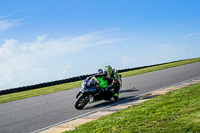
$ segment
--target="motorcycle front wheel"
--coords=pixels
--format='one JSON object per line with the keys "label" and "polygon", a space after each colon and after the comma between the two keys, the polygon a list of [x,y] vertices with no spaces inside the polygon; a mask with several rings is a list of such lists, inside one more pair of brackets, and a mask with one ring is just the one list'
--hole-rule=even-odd
{"label": "motorcycle front wheel", "polygon": [[86,96],[82,94],[80,95],[79,96],[76,100],[75,105],[76,110],[77,109],[82,109],[88,102],[88,96]]}

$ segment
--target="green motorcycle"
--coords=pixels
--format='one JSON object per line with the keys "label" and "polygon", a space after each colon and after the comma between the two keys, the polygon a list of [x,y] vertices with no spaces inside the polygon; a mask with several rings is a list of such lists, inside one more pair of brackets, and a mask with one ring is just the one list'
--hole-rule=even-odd
{"label": "green motorcycle", "polygon": [[[84,80],[82,83],[81,88],[76,96],[75,108],[78,109],[82,109],[86,104],[94,101],[105,100],[111,100],[112,97],[114,97],[114,88],[107,90],[106,90],[102,93],[99,88],[99,87],[104,88],[106,88],[109,84],[111,81],[110,82],[108,78],[102,76],[97,78],[93,77],[92,78],[88,80]],[[98,82],[99,84],[96,83]],[[98,88],[97,86],[98,84]]]}

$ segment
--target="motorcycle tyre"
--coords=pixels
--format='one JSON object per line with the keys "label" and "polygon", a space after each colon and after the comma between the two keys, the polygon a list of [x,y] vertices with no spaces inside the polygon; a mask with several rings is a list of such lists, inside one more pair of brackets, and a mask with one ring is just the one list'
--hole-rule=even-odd
{"label": "motorcycle tyre", "polygon": [[86,97],[86,95],[85,97],[82,93],[81,96],[80,94],[75,103],[75,108],[78,109],[82,109],[88,102],[89,101],[85,101],[85,103],[83,105],[79,106],[81,100]]}

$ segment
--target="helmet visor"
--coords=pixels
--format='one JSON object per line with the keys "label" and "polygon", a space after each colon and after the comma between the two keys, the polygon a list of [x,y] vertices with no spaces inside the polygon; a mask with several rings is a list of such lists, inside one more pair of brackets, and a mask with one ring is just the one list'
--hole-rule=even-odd
{"label": "helmet visor", "polygon": [[106,73],[107,71],[107,75],[111,75],[112,74],[112,70],[107,70]]}

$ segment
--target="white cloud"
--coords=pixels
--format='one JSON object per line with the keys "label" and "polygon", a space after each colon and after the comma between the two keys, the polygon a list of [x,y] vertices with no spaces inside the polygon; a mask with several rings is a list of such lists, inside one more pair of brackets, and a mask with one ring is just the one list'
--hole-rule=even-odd
{"label": "white cloud", "polygon": [[177,40],[171,43],[176,44],[180,44],[187,43],[189,45],[194,45],[195,44],[195,40],[196,40],[198,44],[200,37],[200,32],[193,32],[195,33],[191,33],[186,35],[182,37],[177,39]]}
{"label": "white cloud", "polygon": [[[0,32],[2,30],[6,30],[14,26],[22,24],[22,20],[24,19],[18,19],[12,20],[6,19],[4,20],[0,20]],[[2,18],[6,16],[1,16],[0,18]]]}
{"label": "white cloud", "polygon": [[164,44],[159,44],[161,45],[157,45],[155,48],[155,52],[151,54],[153,55],[158,58],[153,58],[159,60],[161,62],[165,62],[175,60],[187,58],[192,56],[190,49],[191,48],[187,45],[180,45]]}
{"label": "white cloud", "polygon": [[10,15],[6,15],[4,16],[0,16],[0,19],[4,19],[8,17]]}
{"label": "white cloud", "polygon": [[197,33],[192,33],[184,37],[185,39],[189,39],[187,38],[191,39],[195,37],[199,37],[200,36],[200,32],[195,32]]}
{"label": "white cloud", "polygon": [[131,63],[131,59],[127,57],[122,57],[122,63],[123,65],[127,65],[127,64]]}
{"label": "white cloud", "polygon": [[66,78],[67,75],[70,75],[70,71],[71,69],[75,69],[76,68],[75,65],[71,64],[72,63],[68,63],[62,68],[61,72],[60,72],[58,77],[60,78],[58,79],[62,79]]}
{"label": "white cloud", "polygon": [[[65,74],[69,72],[69,71],[75,66],[68,61],[65,67],[60,69],[54,62],[60,59],[60,56],[63,55],[76,54],[74,53],[80,52],[88,48],[93,47],[100,45],[108,44],[120,41],[120,39],[113,39],[107,38],[100,33],[93,33],[84,35],[72,37],[67,36],[56,38],[48,38],[48,35],[38,36],[34,41],[21,43],[14,39],[7,39],[3,45],[0,45],[0,85],[0,89],[4,89],[9,88],[16,87],[49,81],[56,80],[59,78],[63,78]],[[46,64],[46,62],[51,62],[50,64]]]}

